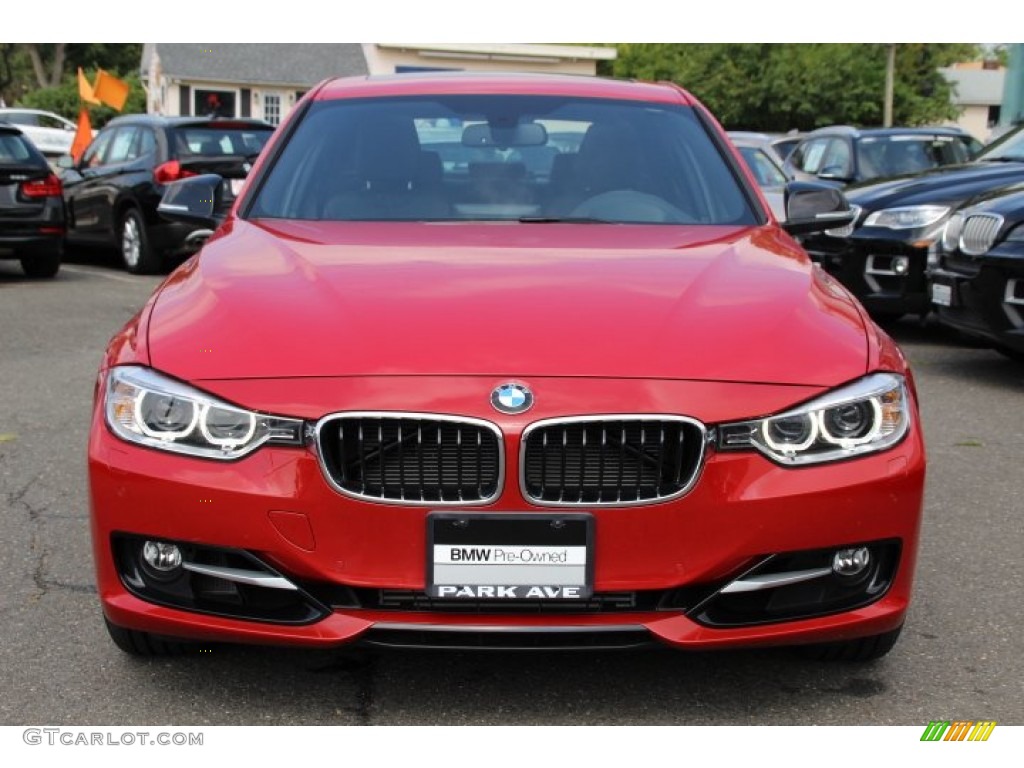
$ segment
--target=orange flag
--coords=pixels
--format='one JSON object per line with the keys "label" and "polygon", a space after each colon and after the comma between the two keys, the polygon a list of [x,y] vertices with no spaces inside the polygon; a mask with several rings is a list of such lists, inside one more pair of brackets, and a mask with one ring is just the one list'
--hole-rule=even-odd
{"label": "orange flag", "polygon": [[91,124],[87,108],[83,106],[80,110],[77,122],[77,128],[70,151],[71,155],[77,164],[92,140],[92,131]]}
{"label": "orange flag", "polygon": [[81,100],[92,104],[99,105],[100,103],[95,94],[93,88],[88,81],[80,66],[78,69],[78,87]]}
{"label": "orange flag", "polygon": [[93,89],[96,98],[104,104],[118,111],[122,111],[131,87],[125,82],[111,75],[100,69],[98,72],[95,85]]}

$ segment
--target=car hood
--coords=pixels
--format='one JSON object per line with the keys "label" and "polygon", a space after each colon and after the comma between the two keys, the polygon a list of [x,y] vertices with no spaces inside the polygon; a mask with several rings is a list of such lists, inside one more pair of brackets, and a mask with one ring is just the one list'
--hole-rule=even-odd
{"label": "car hood", "polygon": [[188,381],[266,377],[429,375],[568,376],[721,380],[829,386],[864,374],[868,346],[862,316],[848,293],[812,265],[795,243],[777,227],[698,227],[556,224],[248,222],[232,219],[204,250],[165,281],[147,324],[151,365]]}
{"label": "car hood", "polygon": [[887,179],[883,181],[850,186],[844,190],[849,202],[870,211],[899,206],[930,204],[958,204],[994,188],[1024,181],[1024,162],[975,162],[961,165],[941,167],[918,174]]}

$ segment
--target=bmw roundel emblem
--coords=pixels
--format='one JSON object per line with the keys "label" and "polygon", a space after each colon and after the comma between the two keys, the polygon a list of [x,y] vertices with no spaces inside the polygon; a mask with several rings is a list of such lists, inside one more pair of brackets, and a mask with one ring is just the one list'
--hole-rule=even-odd
{"label": "bmw roundel emblem", "polygon": [[525,386],[513,383],[505,383],[495,388],[491,394],[491,405],[500,412],[510,414],[516,414],[524,412],[532,407],[534,400],[532,392]]}

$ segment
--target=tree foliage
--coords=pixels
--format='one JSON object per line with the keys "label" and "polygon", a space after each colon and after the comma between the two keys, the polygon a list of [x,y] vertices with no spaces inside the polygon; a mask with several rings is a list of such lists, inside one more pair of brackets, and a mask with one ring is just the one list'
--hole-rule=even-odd
{"label": "tree foliage", "polygon": [[[805,130],[832,124],[881,125],[887,46],[883,44],[618,44],[618,57],[611,69],[616,76],[675,81],[698,97],[728,128],[770,131]],[[956,111],[950,102],[951,88],[937,68],[976,57],[980,51],[974,44],[899,44],[896,51],[894,122],[898,125],[922,125],[956,117]]]}
{"label": "tree foliage", "polygon": [[68,76],[76,74],[78,66],[88,70],[103,69],[120,77],[138,73],[141,61],[142,43],[0,43],[0,96],[9,105],[19,104],[26,105],[26,99],[35,99],[29,95],[46,88],[62,88]]}

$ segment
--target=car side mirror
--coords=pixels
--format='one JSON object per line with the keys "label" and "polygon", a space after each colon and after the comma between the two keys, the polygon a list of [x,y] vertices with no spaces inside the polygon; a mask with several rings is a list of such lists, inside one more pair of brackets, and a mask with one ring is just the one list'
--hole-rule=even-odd
{"label": "car side mirror", "polygon": [[824,182],[794,181],[785,186],[785,206],[787,219],[781,226],[790,234],[804,234],[842,227],[853,222],[856,215],[841,191],[833,186]]}
{"label": "car side mirror", "polygon": [[214,230],[223,221],[222,200],[223,178],[215,174],[205,174],[169,183],[157,209],[158,213],[166,219],[200,226]]}

